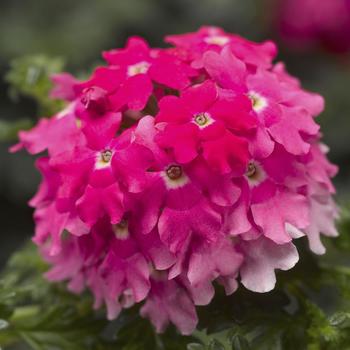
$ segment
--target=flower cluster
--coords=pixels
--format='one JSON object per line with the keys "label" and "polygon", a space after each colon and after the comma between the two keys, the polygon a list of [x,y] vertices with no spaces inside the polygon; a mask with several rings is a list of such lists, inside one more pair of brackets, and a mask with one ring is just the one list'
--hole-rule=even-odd
{"label": "flower cluster", "polygon": [[278,25],[281,36],[291,45],[297,48],[305,49],[311,46],[322,46],[331,51],[342,53],[349,52],[350,48],[350,0],[280,0],[280,5],[278,11]]}
{"label": "flower cluster", "polygon": [[254,43],[214,27],[203,27],[196,33],[168,36],[165,40],[173,46],[165,49],[153,49],[141,38],[131,37],[124,48],[106,52],[102,55],[108,64],[97,68],[88,80],[80,82],[67,73],[52,77],[55,85],[51,96],[67,101],[67,108],[50,118],[43,118],[32,130],[19,132],[20,143],[13,147],[13,152],[24,147],[32,154],[48,152],[35,163],[43,176],[39,190],[29,204],[35,208],[36,231],[34,241],[52,267],[46,275],[52,281],[66,280],[71,291],[79,293],[88,287],[94,295],[96,308],[106,305],[109,320],[117,317],[121,310],[142,302],[141,315],[150,318],[158,331],[162,331],[170,321],[184,334],[190,334],[197,325],[196,305],[207,305],[214,296],[213,281],[221,284],[229,296],[237,289],[239,280],[250,291],[265,292],[273,290],[276,280],[275,269],[288,270],[298,262],[298,252],[292,240],[306,235],[312,251],[321,255],[325,250],[320,239],[321,232],[331,237],[337,234],[334,223],[338,211],[332,199],[334,188],[330,180],[337,169],[326,160],[327,149],[320,141],[319,127],[313,119],[323,110],[323,99],[318,95],[303,90],[298,81],[287,73],[282,63],[272,64],[277,50],[272,42]]}

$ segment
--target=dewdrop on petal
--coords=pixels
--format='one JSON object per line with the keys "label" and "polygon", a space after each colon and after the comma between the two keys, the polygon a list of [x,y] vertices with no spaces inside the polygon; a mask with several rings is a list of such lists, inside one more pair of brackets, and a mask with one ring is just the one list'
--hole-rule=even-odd
{"label": "dewdrop on petal", "polygon": [[142,302],[141,315],[149,318],[158,331],[164,331],[169,323],[173,323],[182,334],[191,334],[198,323],[195,305],[208,305],[214,296],[213,284],[221,283],[229,296],[239,287],[262,293],[272,290],[276,282],[276,270],[291,270],[299,258],[294,239],[309,239],[311,251],[318,254],[325,253],[321,235],[333,236],[337,234],[334,224],[338,214],[333,198],[335,192],[331,179],[338,169],[328,161],[316,118],[324,108],[322,96],[303,90],[298,81],[289,75],[281,63],[275,64],[276,48],[272,42],[255,43],[215,27],[202,27],[198,32],[166,37],[173,47],[166,49],[151,48],[141,37],[131,37],[124,48],[107,51],[103,55],[108,64],[96,68],[87,81],[79,81],[66,74],[55,77],[56,86],[52,95],[66,100],[68,108],[50,119],[42,119],[32,130],[19,133],[20,142],[12,150],[26,148],[31,154],[44,153],[36,163],[44,179],[30,204],[35,208],[36,233],[33,239],[52,268],[45,274],[51,281],[67,281],[69,290],[79,293],[88,288],[95,297],[95,308],[106,306],[108,319],[116,318],[123,309]]}

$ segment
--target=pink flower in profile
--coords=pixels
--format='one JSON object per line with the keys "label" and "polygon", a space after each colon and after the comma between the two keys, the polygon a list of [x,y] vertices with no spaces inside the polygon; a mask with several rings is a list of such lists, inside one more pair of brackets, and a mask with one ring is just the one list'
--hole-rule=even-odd
{"label": "pink flower in profile", "polygon": [[261,293],[270,292],[274,287],[276,282],[275,269],[288,270],[295,266],[299,259],[298,253],[296,247],[291,243],[281,244],[277,244],[265,238],[258,238],[257,240],[242,242],[242,250],[246,257],[240,271],[242,284],[250,290]]}
{"label": "pink flower in profile", "polygon": [[166,36],[166,41],[185,51],[187,54],[189,60],[194,60],[195,66],[201,66],[201,59],[203,54],[208,51],[215,51],[219,52],[223,47],[228,46],[234,55],[248,64],[265,68],[267,68],[271,66],[272,59],[276,56],[277,50],[275,45],[272,41],[267,41],[261,44],[253,42],[234,34],[227,33],[222,29],[218,27],[208,26],[203,26],[196,32],[177,35],[170,35]]}
{"label": "pink flower in profile", "polygon": [[145,304],[141,309],[141,315],[150,319],[158,332],[164,331],[169,323],[170,322],[174,323],[183,335],[190,335],[194,330],[197,324],[198,320],[194,304],[188,292],[182,285],[175,280],[167,280],[166,275],[152,279],[152,286],[149,297]]}
{"label": "pink flower in profile", "polygon": [[43,258],[52,266],[45,276],[51,281],[67,281],[69,291],[80,294],[86,289],[93,293],[95,309],[106,306],[108,319],[115,319],[123,309],[142,303],[140,314],[149,318],[160,333],[172,322],[182,334],[191,335],[198,322],[196,305],[208,305],[215,296],[215,284],[221,284],[229,296],[241,285],[252,291],[262,293],[273,289],[277,279],[276,270],[292,269],[299,259],[294,240],[308,238],[310,249],[317,254],[325,253],[322,236],[337,236],[335,221],[338,211],[333,199],[335,189],[331,180],[338,170],[326,159],[327,147],[320,142],[321,135],[315,119],[324,108],[323,97],[304,90],[297,79],[289,75],[282,63],[272,63],[277,50],[272,42],[257,44],[214,27],[203,27],[198,32],[166,37],[175,47],[153,50],[140,38],[131,38],[124,49],[118,49],[103,53],[108,65],[96,69],[91,77],[82,83],[66,73],[53,77],[55,85],[51,96],[66,101],[66,109],[49,119],[41,119],[32,130],[19,132],[19,144],[12,147],[12,152],[24,148],[31,154],[45,154],[35,162],[43,178],[38,190],[29,204],[35,208],[34,216],[36,227],[33,240],[39,247]]}
{"label": "pink flower in profile", "polygon": [[80,130],[80,123],[75,114],[75,103],[71,102],[65,109],[58,113],[50,119],[46,118],[42,118],[35,127],[27,131],[20,131],[18,136],[20,141],[18,144],[11,147],[11,151],[14,152],[24,148],[31,154],[37,154],[47,150],[50,155],[60,153],[71,148],[71,144],[83,144],[85,141]]}
{"label": "pink flower in profile", "polygon": [[311,47],[315,47],[322,46],[333,52],[342,53],[349,51],[350,47],[350,2],[347,0],[325,0],[321,1],[313,0],[284,0],[279,3],[276,20],[280,35],[288,45],[298,49],[307,50]]}
{"label": "pink flower in profile", "polygon": [[80,82],[75,77],[68,73],[60,73],[54,74],[51,78],[54,85],[54,88],[51,90],[50,97],[56,99],[60,99],[68,101],[74,101],[78,97],[76,87]]}

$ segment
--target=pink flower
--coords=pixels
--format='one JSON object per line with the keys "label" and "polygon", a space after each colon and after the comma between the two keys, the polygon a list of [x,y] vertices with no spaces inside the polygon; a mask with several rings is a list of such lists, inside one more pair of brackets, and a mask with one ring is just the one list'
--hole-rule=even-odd
{"label": "pink flower", "polygon": [[246,134],[255,128],[255,120],[250,116],[251,106],[249,99],[245,95],[238,96],[231,100],[219,99],[217,88],[213,82],[207,81],[200,85],[184,90],[180,98],[173,96],[164,97],[160,102],[160,111],[156,117],[157,123],[165,123],[164,129],[159,135],[157,141],[162,148],[173,150],[175,159],[180,163],[186,163],[196,158],[202,149],[204,158],[212,168],[222,173],[227,173],[232,171],[241,172],[245,170],[248,157],[248,146],[245,140],[239,136]]}
{"label": "pink flower", "polygon": [[235,92],[244,93],[249,96],[252,102],[252,107],[258,120],[268,134],[264,133],[260,131],[260,137],[255,138],[254,142],[260,142],[253,148],[268,149],[266,152],[267,156],[271,148],[270,136],[278,143],[283,145],[288,152],[296,155],[308,153],[310,146],[308,142],[303,139],[304,134],[313,136],[317,135],[319,128],[311,117],[320,113],[323,107],[322,100],[319,96],[309,94],[301,90],[295,83],[285,78],[286,73],[277,70],[278,76],[274,71],[258,70],[252,74],[243,62],[234,57],[228,48],[224,48],[220,54],[210,51],[204,54],[204,66],[210,76],[222,87],[226,89],[230,89]]}
{"label": "pink flower", "polygon": [[14,152],[24,148],[31,154],[36,154],[48,150],[49,154],[52,155],[71,149],[71,144],[75,144],[84,143],[85,141],[80,131],[80,124],[79,119],[76,118],[75,113],[75,104],[73,101],[70,105],[69,103],[66,108],[54,116],[50,119],[44,118],[40,119],[37,125],[29,131],[20,131],[18,136],[20,141],[17,145],[11,147],[11,151]]}
{"label": "pink flower", "polygon": [[[150,49],[146,42],[141,38],[133,37],[128,40],[126,48],[104,52],[103,56],[111,68],[97,69],[92,79],[82,84],[86,89],[91,89],[98,90],[106,99],[108,94],[112,110],[117,110],[126,105],[131,109],[140,110],[144,108],[153,90],[153,82],[166,86],[173,89],[182,89],[190,84],[190,77],[196,74],[194,70],[184,64],[173,55],[165,51],[160,50]],[[113,75],[113,83],[109,78]]]}
{"label": "pink flower", "polygon": [[167,42],[174,45],[178,48],[185,50],[189,60],[194,60],[195,65],[200,65],[202,55],[208,51],[220,51],[223,47],[228,46],[233,54],[248,64],[256,66],[261,66],[265,68],[269,67],[277,52],[276,46],[273,42],[269,41],[259,44],[252,42],[237,35],[226,32],[220,28],[216,27],[210,27],[204,26],[194,33],[189,33],[177,35],[171,35],[166,37]]}
{"label": "pink flower", "polygon": [[170,321],[175,324],[182,334],[186,335],[190,335],[194,330],[198,321],[194,304],[189,294],[183,286],[175,280],[167,280],[165,275],[165,279],[158,280],[158,278],[152,281],[152,288],[148,299],[144,306],[141,309],[141,315],[150,319],[158,332],[163,332]]}
{"label": "pink flower", "polygon": [[276,49],[273,43],[256,44],[217,28],[203,27],[196,33],[172,36],[166,39],[176,47],[165,49],[151,49],[142,38],[131,38],[125,48],[103,53],[108,65],[97,68],[87,81],[79,82],[69,75],[63,74],[54,77],[55,85],[52,96],[67,101],[67,108],[49,119],[42,119],[32,130],[19,132],[20,141],[11,151],[25,148],[30,154],[47,153],[35,162],[42,175],[42,181],[30,204],[35,210],[34,217],[36,225],[34,241],[51,267],[45,276],[52,281],[67,281],[69,290],[77,294],[86,289],[93,293],[95,309],[106,305],[108,319],[115,319],[123,309],[142,302],[141,315],[149,318],[160,333],[172,322],[182,334],[191,334],[197,325],[196,305],[208,305],[214,297],[216,283],[222,284],[228,296],[242,284],[253,292],[267,292],[275,287],[277,270],[290,270],[298,261],[298,252],[293,243],[297,239],[308,239],[311,250],[318,255],[325,252],[321,236],[336,236],[335,220],[339,214],[332,196],[336,192],[331,180],[338,170],[326,159],[327,147],[320,142],[321,134],[314,118],[325,108],[322,96],[303,90],[298,80],[288,74],[282,63],[272,64]]}

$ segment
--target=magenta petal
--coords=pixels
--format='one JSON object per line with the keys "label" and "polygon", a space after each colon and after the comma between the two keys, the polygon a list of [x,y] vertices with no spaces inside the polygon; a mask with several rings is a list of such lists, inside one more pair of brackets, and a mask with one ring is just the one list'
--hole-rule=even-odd
{"label": "magenta petal", "polygon": [[269,199],[261,203],[253,204],[251,208],[254,220],[262,229],[265,236],[269,238],[278,244],[282,244],[290,242],[292,240],[290,236],[286,231],[285,226],[286,223],[290,223],[300,229],[306,228],[309,223],[309,209],[306,198],[302,195],[293,193],[286,190],[277,191],[275,195]]}
{"label": "magenta petal", "polygon": [[142,234],[138,237],[141,244],[143,252],[148,255],[154,265],[155,269],[160,270],[166,270],[173,266],[176,261],[176,256],[169,252],[169,251],[165,245],[161,241],[158,232],[155,230],[146,235]]}
{"label": "magenta petal", "polygon": [[121,86],[115,94],[110,97],[110,101],[112,106],[114,110],[118,110],[122,107],[126,105],[131,109],[136,110],[141,110],[145,107],[150,96],[151,96],[153,87],[150,78],[145,74],[138,74],[127,79]]}
{"label": "magenta petal", "polygon": [[190,283],[194,286],[199,285],[208,280],[213,280],[218,276],[228,276],[237,275],[240,266],[242,262],[243,256],[236,251],[233,244],[230,240],[222,239],[217,242],[217,243],[210,246],[201,246],[191,254],[188,270],[188,278]]}
{"label": "magenta petal", "polygon": [[234,99],[228,100],[220,100],[215,103],[210,110],[214,117],[220,120],[225,124],[227,128],[233,131],[240,133],[245,133],[256,128],[257,122],[255,116],[252,116],[251,112],[252,110],[252,105],[251,101],[247,96],[243,95],[237,95]]}
{"label": "magenta petal", "polygon": [[104,147],[113,137],[115,137],[120,125],[121,121],[121,113],[108,113],[102,116],[97,116],[91,117],[83,123],[82,131],[85,135],[88,142],[89,147],[93,149],[99,150]]}
{"label": "magenta petal", "polygon": [[127,40],[127,44],[125,48],[121,49],[116,49],[108,51],[103,52],[103,57],[109,64],[119,66],[126,66],[131,63],[136,63],[140,61],[144,60],[149,57],[150,49],[147,43],[143,38],[136,36],[132,36]]}
{"label": "magenta petal", "polygon": [[211,169],[203,160],[199,158],[195,163],[191,163],[191,165],[189,168],[189,174],[194,183],[199,183],[204,191],[208,194],[211,201],[216,204],[220,206],[232,206],[238,199],[241,193],[240,188],[233,183],[232,176],[228,175],[223,176],[211,170]]}
{"label": "magenta petal", "polygon": [[186,66],[179,63],[175,61],[175,59],[170,56],[165,56],[163,55],[158,58],[150,68],[149,73],[152,79],[157,82],[164,85],[177,90],[183,89],[189,85],[190,81],[186,73]]}
{"label": "magenta petal", "polygon": [[201,193],[198,188],[190,182],[183,186],[173,189],[168,189],[166,196],[166,200],[165,202],[166,206],[172,209],[183,210],[189,209],[201,200]]}
{"label": "magenta petal", "polygon": [[77,205],[78,213],[82,220],[90,226],[94,225],[97,221],[105,215],[109,215],[111,223],[118,223],[121,219],[124,212],[123,205],[123,194],[120,189],[118,185],[115,183],[105,188],[94,188],[88,185],[83,196],[78,200]]}
{"label": "magenta petal", "polygon": [[198,153],[198,141],[199,131],[197,127],[192,123],[181,125],[168,125],[163,132],[157,135],[156,140],[160,147],[167,149],[172,149],[174,153],[175,159],[180,163],[187,163],[195,159]]}
{"label": "magenta petal", "polygon": [[54,203],[46,207],[35,210],[34,218],[36,223],[35,235],[33,240],[36,244],[41,245],[45,243],[50,237],[50,246],[49,255],[57,255],[61,250],[61,236],[66,226],[69,214],[63,214],[59,213],[55,207],[55,203]]}
{"label": "magenta petal", "polygon": [[276,141],[284,146],[286,150],[292,154],[297,155],[306,154],[310,149],[310,144],[303,139],[301,133],[305,133],[311,135],[316,135],[319,129],[311,117],[305,110],[284,108],[284,114],[280,122],[276,123],[270,127],[269,131],[271,135]]}
{"label": "magenta petal", "polygon": [[86,88],[96,86],[100,88],[109,92],[112,92],[118,88],[123,78],[124,73],[119,70],[112,67],[98,67],[94,72],[91,78],[88,80],[79,84],[75,85],[74,88],[76,92],[81,91]]}
{"label": "magenta petal", "polygon": [[112,168],[116,179],[125,184],[128,191],[134,193],[142,192],[149,184],[149,178],[146,172],[153,162],[153,155],[151,151],[145,147],[135,143],[133,143],[124,149],[120,150],[117,149],[112,159]]}
{"label": "magenta petal", "polygon": [[76,92],[74,88],[79,82],[75,77],[68,73],[57,73],[52,75],[51,74],[51,79],[54,85],[54,86],[50,93],[50,97],[53,98],[66,100],[71,101],[73,101],[77,96]]}
{"label": "magenta petal", "polygon": [[186,106],[180,98],[176,96],[164,96],[159,102],[159,112],[156,117],[156,122],[183,123],[191,121],[192,117],[193,117],[190,112]]}
{"label": "magenta petal", "polygon": [[234,56],[229,48],[230,47],[225,47],[220,54],[213,51],[208,51],[204,53],[203,60],[204,67],[212,79],[216,81],[221,87],[225,88],[229,88],[235,90],[235,92],[245,92],[244,83],[245,85],[246,68],[245,64]]}
{"label": "magenta petal", "polygon": [[167,208],[165,208],[159,220],[158,227],[161,240],[168,246],[171,252],[176,252],[182,250],[186,243],[186,241],[190,239],[192,234],[197,235],[208,242],[216,240],[220,234],[221,216],[205,203],[201,203],[189,210],[182,211],[178,211]]}
{"label": "magenta petal", "polygon": [[196,85],[184,90],[182,93],[181,98],[185,104],[186,104],[193,114],[205,112],[208,110],[218,97],[218,91],[216,86],[213,81],[208,80],[203,83]]}
{"label": "magenta petal", "polygon": [[245,171],[248,160],[248,144],[246,140],[235,135],[229,132],[226,132],[225,136],[224,136],[217,140],[207,141],[203,143],[203,156],[211,167],[216,171],[222,174],[228,173],[232,171],[239,174]]}
{"label": "magenta petal", "polygon": [[136,254],[128,260],[128,268],[126,271],[126,277],[131,288],[133,292],[133,295],[135,302],[139,302],[143,300],[147,295],[151,287],[149,280],[149,276],[150,272],[147,262],[141,254]]}
{"label": "magenta petal", "polygon": [[244,197],[243,193],[241,197],[238,201],[233,208],[225,209],[224,220],[224,224],[225,232],[232,236],[237,236],[244,233],[248,232],[252,227],[252,225],[248,217],[248,213],[249,209],[248,204]]}
{"label": "magenta petal", "polygon": [[175,324],[183,335],[191,335],[196,326],[198,321],[196,311],[192,300],[184,289],[174,281],[161,281],[157,282],[153,282],[151,293],[145,304],[141,309],[141,315],[145,317],[149,317],[158,332],[163,332],[169,321]]}
{"label": "magenta petal", "polygon": [[42,118],[35,127],[28,131],[20,131],[18,135],[20,141],[17,145],[13,146],[10,150],[11,152],[15,152],[23,148],[27,149],[29,153],[34,154],[40,153],[45,150],[48,146],[48,142],[47,138],[42,136],[46,136],[50,126],[50,120]]}
{"label": "magenta petal", "polygon": [[89,180],[89,184],[94,187],[106,187],[112,184],[116,181],[115,177],[112,171],[111,167],[105,167],[107,168],[95,169],[91,174]]}
{"label": "magenta petal", "polygon": [[255,135],[249,136],[250,141],[249,144],[249,150],[254,159],[259,159],[266,158],[273,152],[275,145],[275,143],[271,138],[269,134],[264,127],[260,126],[256,129],[256,133],[253,134]]}
{"label": "magenta petal", "polygon": [[55,197],[58,188],[61,183],[60,175],[50,167],[49,162],[49,157],[41,157],[36,160],[35,164],[41,173],[43,178],[42,182],[40,183],[39,188],[37,192],[33,198],[29,201],[29,205],[33,207],[41,207],[46,205],[52,201]]}

